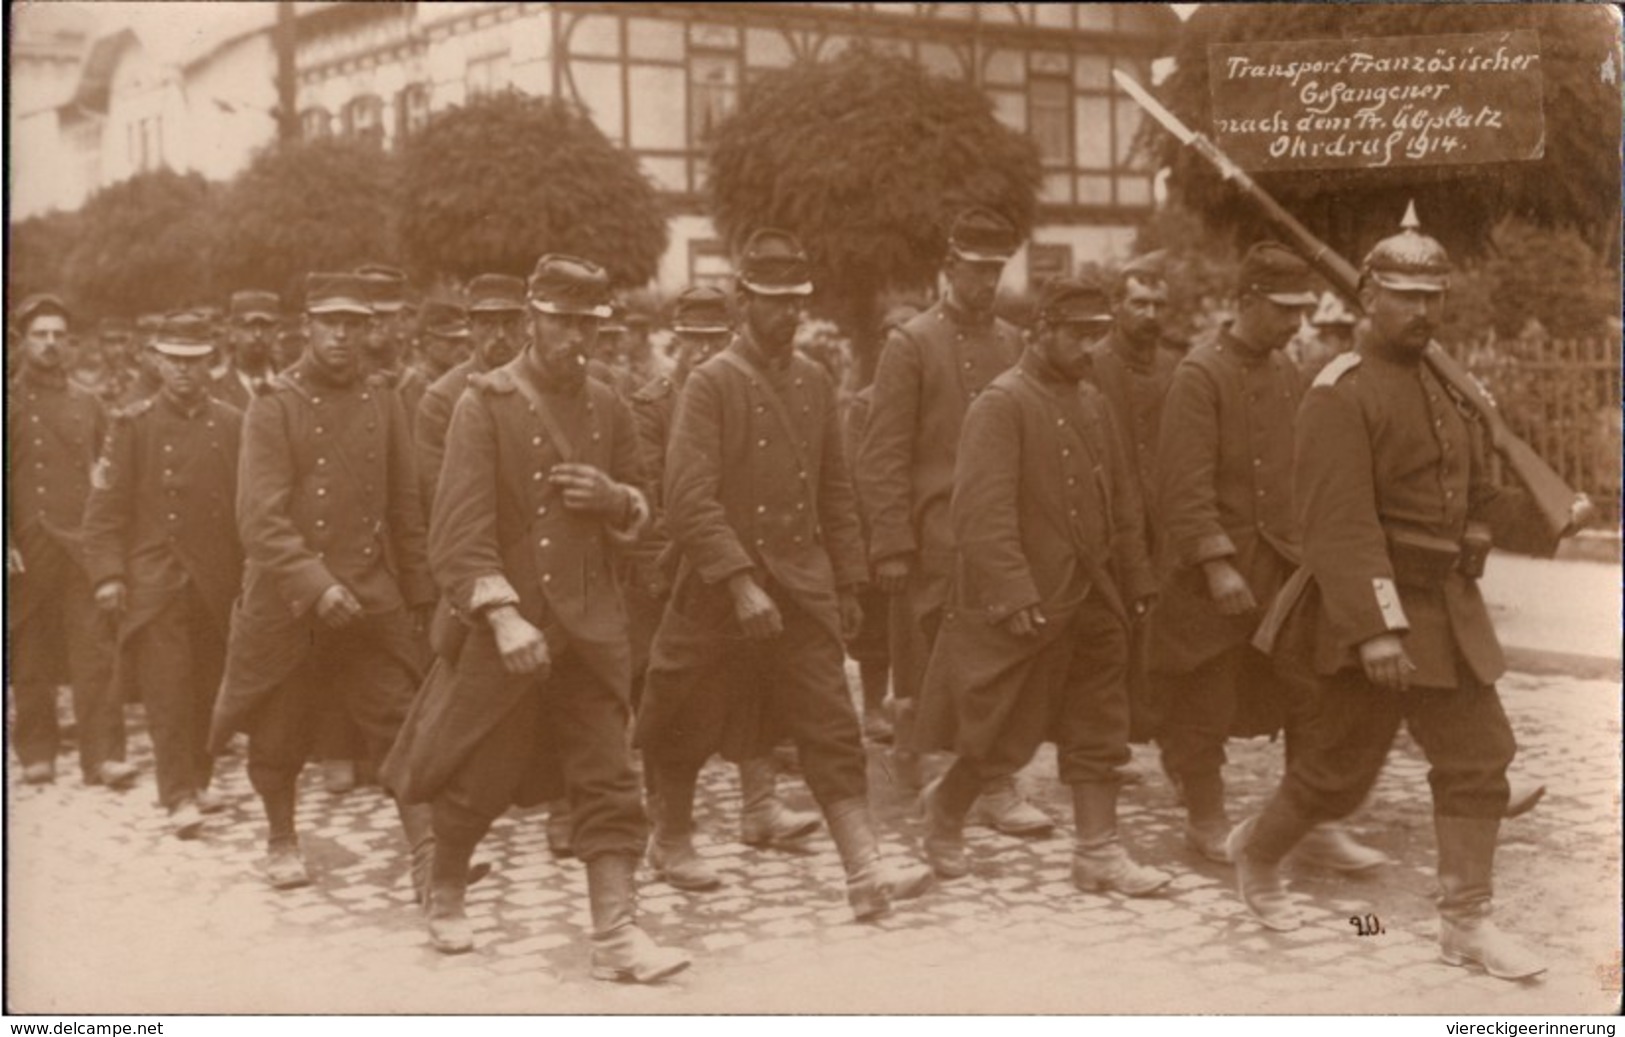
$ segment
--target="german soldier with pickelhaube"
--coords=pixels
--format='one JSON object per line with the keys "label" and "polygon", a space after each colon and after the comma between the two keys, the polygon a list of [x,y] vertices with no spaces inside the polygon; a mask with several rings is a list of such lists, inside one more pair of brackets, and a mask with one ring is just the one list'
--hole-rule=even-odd
{"label": "german soldier with pickelhaube", "polygon": [[474,377],[454,409],[430,525],[430,563],[452,616],[436,627],[437,661],[381,774],[390,788],[405,801],[431,805],[436,842],[426,903],[431,943],[444,954],[467,952],[474,941],[464,902],[472,851],[508,806],[553,799],[561,771],[571,807],[573,851],[585,862],[592,923],[592,975],[605,980],[655,982],[688,967],[688,957],[657,945],[635,924],[635,873],[647,840],[647,825],[628,746],[630,662],[625,611],[612,567],[614,555],[636,539],[650,519],[631,416],[612,388],[587,376],[587,356],[609,307],[609,278],[601,267],[582,258],[552,254],[540,258],[529,282],[529,341],[518,357],[498,369]]}
{"label": "german soldier with pickelhaube", "polygon": [[153,748],[160,805],[167,811],[171,831],[181,839],[197,836],[204,816],[224,807],[209,791],[213,767],[207,744],[211,713],[223,669],[231,606],[241,584],[242,556],[234,520],[241,412],[211,395],[208,365],[215,348],[202,321],[186,316],[167,320],[151,347],[164,387],[156,396],[115,414],[85,511],[83,550],[98,606],[118,623],[120,682],[135,682],[144,704]]}
{"label": "german soldier with pickelhaube", "polygon": [[1322,370],[1305,397],[1297,425],[1294,483],[1303,530],[1305,585],[1278,605],[1290,611],[1272,647],[1313,665],[1321,686],[1312,739],[1289,760],[1284,780],[1261,814],[1238,825],[1229,840],[1240,892],[1255,917],[1270,929],[1290,930],[1300,922],[1280,883],[1279,863],[1317,823],[1346,816],[1361,804],[1380,772],[1402,722],[1428,758],[1436,835],[1440,956],[1451,965],[1477,965],[1500,979],[1521,979],[1545,971],[1537,956],[1491,921],[1492,874],[1499,827],[1509,799],[1507,772],[1517,745],[1494,685],[1506,667],[1478,582],[1490,544],[1487,523],[1495,509],[1520,506],[1516,494],[1501,499],[1489,480],[1484,436],[1468,410],[1423,358],[1441,316],[1452,265],[1443,246],[1420,232],[1411,210],[1399,233],[1377,243],[1361,265],[1360,297],[1371,331],[1357,351],[1337,357]]}
{"label": "german soldier with pickelhaube", "polygon": [[750,236],[740,257],[736,301],[742,324],[731,345],[693,371],[683,388],[668,449],[664,499],[666,529],[682,555],[673,591],[656,635],[637,725],[668,870],[674,853],[692,857],[692,809],[697,772],[718,750],[735,762],[764,755],[782,732],[794,738],[806,780],[824,816],[845,867],[849,905],[860,921],[887,914],[896,900],[917,896],[931,884],[929,868],[883,862],[870,809],[862,737],[844,674],[843,634],[853,634],[862,620],[855,594],[867,577],[852,488],[842,452],[834,388],[818,364],[795,351],[794,336],[811,285],[809,262],[797,238],[782,230],[760,229]]}

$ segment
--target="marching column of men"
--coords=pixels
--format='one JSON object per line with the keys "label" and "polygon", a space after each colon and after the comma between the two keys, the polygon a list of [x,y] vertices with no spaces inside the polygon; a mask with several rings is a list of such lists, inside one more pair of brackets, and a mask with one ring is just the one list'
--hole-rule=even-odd
{"label": "marching column of men", "polygon": [[[308,276],[300,328],[278,335],[279,297],[240,290],[225,313],[143,318],[126,368],[127,328],[103,325],[110,368],[68,377],[69,309],[53,295],[26,299],[14,314],[21,361],[9,385],[7,559],[16,751],[27,783],[55,781],[58,684],[71,684],[83,780],[121,790],[138,777],[124,758],[123,691],[140,694],[153,743],[158,799],[176,836],[195,839],[222,802],[210,791],[214,755],[246,733],[247,773],[267,819],[265,879],[279,890],[311,883],[296,826],[299,771],[326,748],[374,763],[400,814],[411,879],[433,948],[454,955],[475,946],[466,900],[476,847],[508,807],[549,804],[548,845],[584,862],[592,976],[655,983],[689,967],[686,954],[657,945],[636,923],[636,867],[688,892],[722,883],[693,841],[697,774],[714,753],[739,766],[744,843],[789,849],[812,836],[821,820],[778,799],[774,747],[789,739],[839,855],[852,914],[864,921],[976,869],[962,830],[978,818],[1009,834],[1042,834],[1054,821],[1020,797],[1013,779],[1049,740],[1073,805],[1072,881],[1080,891],[1155,896],[1173,877],[1131,855],[1116,813],[1132,740],[1155,739],[1187,815],[1186,843],[1204,861],[1233,865],[1244,904],[1269,929],[1299,924],[1278,872],[1285,856],[1355,873],[1387,862],[1337,825],[1368,793],[1402,720],[1429,759],[1437,818],[1441,957],[1511,979],[1539,973],[1539,959],[1489,920],[1498,825],[1540,796],[1508,791],[1514,739],[1493,687],[1504,666],[1476,581],[1488,543],[1482,523],[1523,503],[1488,486],[1482,433],[1423,359],[1448,281],[1449,257],[1411,222],[1366,257],[1361,298],[1373,325],[1367,342],[1327,364],[1308,393],[1282,351],[1315,300],[1305,262],[1273,242],[1252,247],[1240,265],[1235,322],[1185,357],[1162,338],[1167,286],[1153,257],[1045,284],[1026,333],[993,316],[995,290],[1020,237],[1003,216],[976,207],[952,221],[941,302],[895,321],[857,413],[843,414],[831,377],[793,344],[812,285],[808,256],[792,233],[761,228],[743,245],[733,294],[692,287],[675,302],[672,357],[654,354],[638,310],[631,356],[601,356],[615,310],[604,268],[576,256],[544,255],[527,280],[491,273],[416,307],[402,272],[379,264]],[[897,761],[942,752],[933,774],[897,773],[899,787],[920,792],[925,865],[883,854],[871,807],[863,732],[843,668],[871,575],[888,623]],[[1222,771],[1225,739],[1285,729],[1285,778],[1262,814],[1230,829]]]}

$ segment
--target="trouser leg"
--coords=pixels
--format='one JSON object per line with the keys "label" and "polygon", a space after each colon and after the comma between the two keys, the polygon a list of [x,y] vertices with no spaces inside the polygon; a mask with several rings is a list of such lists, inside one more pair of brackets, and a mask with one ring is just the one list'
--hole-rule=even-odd
{"label": "trouser leg", "polygon": [[11,688],[14,710],[14,723],[12,731],[12,745],[22,765],[54,763],[60,740],[57,712],[57,686],[52,683],[15,683]]}
{"label": "trouser leg", "polygon": [[112,687],[113,625],[97,607],[87,578],[76,565],[63,566],[62,608],[64,628],[67,639],[81,769],[87,780],[98,781],[102,763],[123,762],[126,754],[123,704]]}
{"label": "trouser leg", "polygon": [[130,637],[125,656],[134,668],[144,706],[155,760],[155,774],[160,804],[168,810],[195,796],[200,789],[196,764],[194,695],[196,683],[194,671],[192,618],[185,595],[177,595],[155,616]]}

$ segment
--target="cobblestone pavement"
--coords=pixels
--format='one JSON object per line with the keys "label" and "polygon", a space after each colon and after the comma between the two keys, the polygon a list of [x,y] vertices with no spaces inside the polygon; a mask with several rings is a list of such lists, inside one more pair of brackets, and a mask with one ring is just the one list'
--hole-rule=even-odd
{"label": "cobblestone pavement", "polygon": [[[330,797],[307,772],[300,827],[316,885],[284,894],[268,890],[256,873],[264,827],[238,757],[225,760],[219,786],[233,804],[193,843],[168,836],[153,796],[145,734],[132,740],[145,776],[126,794],[85,788],[66,776],[47,788],[24,787],[11,764],[7,824],[8,1004],[13,1012],[687,1013],[691,1012],[1424,1013],[1607,1013],[1620,1009],[1621,686],[1616,682],[1511,675],[1501,689],[1522,746],[1516,772],[1551,786],[1539,810],[1506,826],[1497,870],[1499,919],[1543,948],[1552,968],[1541,980],[1512,984],[1438,963],[1434,947],[1432,827],[1423,760],[1405,734],[1355,830],[1398,860],[1370,881],[1294,872],[1290,885],[1312,922],[1296,934],[1269,934],[1247,920],[1225,867],[1198,862],[1182,847],[1180,814],[1148,751],[1138,751],[1149,780],[1124,792],[1122,825],[1141,857],[1179,872],[1169,898],[1145,900],[1077,893],[1068,882],[1069,823],[1048,839],[1023,841],[972,828],[974,876],[942,885],[876,925],[850,922],[833,845],[821,831],[799,856],[747,849],[733,840],[739,798],[731,769],[713,763],[702,777],[699,842],[728,882],[714,894],[687,895],[648,880],[640,900],[646,929],[694,954],[693,970],[657,988],[598,984],[587,978],[584,868],[549,856],[539,815],[511,815],[497,824],[480,853],[497,871],[469,892],[478,946],[464,957],[436,956],[414,910],[393,808],[375,788]],[[1258,807],[1279,771],[1279,746],[1260,741],[1234,744],[1230,769],[1237,818]],[[891,853],[916,851],[922,827],[892,789],[878,754],[871,754],[872,793]],[[1071,820],[1047,750],[1021,778],[1023,787],[1057,819]],[[1359,938],[1349,918],[1377,914],[1384,932]],[[807,790],[792,778],[792,798],[807,806]]]}

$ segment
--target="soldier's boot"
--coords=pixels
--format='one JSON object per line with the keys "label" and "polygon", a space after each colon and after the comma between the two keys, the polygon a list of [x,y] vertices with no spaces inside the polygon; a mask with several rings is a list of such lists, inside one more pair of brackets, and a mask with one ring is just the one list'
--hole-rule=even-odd
{"label": "soldier's boot", "polygon": [[311,880],[301,853],[295,827],[295,811],[296,793],[292,787],[260,792],[268,824],[267,855],[262,865],[263,874],[273,889],[288,890],[310,885]]}
{"label": "soldier's boot", "polygon": [[1493,862],[1500,820],[1436,816],[1435,824],[1438,846],[1440,957],[1448,964],[1456,966],[1478,965],[1493,977],[1516,981],[1546,972],[1546,966],[1532,951],[1515,938],[1499,930],[1491,918]]}
{"label": "soldier's boot", "polygon": [[1330,822],[1317,825],[1301,840],[1290,856],[1295,863],[1353,875],[1361,874],[1394,862],[1386,853],[1363,844],[1356,840],[1345,825],[1339,822]]}
{"label": "soldier's boot", "polygon": [[594,979],[622,982],[651,983],[667,978],[689,967],[691,960],[680,951],[659,946],[635,924],[635,872],[638,857],[630,854],[607,854],[594,857],[586,862],[589,896],[593,930],[591,941],[591,973]]}
{"label": "soldier's boot", "polygon": [[920,803],[927,830],[923,845],[927,861],[936,875],[944,879],[963,877],[971,871],[963,831],[966,816],[979,791],[979,783],[970,769],[962,764],[956,764],[928,785],[922,793]]}
{"label": "soldier's boot", "polygon": [[1009,835],[1036,837],[1047,835],[1053,830],[1054,822],[1049,816],[1022,797],[1016,786],[1014,776],[1007,776],[995,780],[987,785],[971,811],[969,824],[982,824]]}
{"label": "soldier's boot", "polygon": [[466,953],[473,948],[473,927],[465,912],[465,897],[470,878],[470,863],[477,841],[458,835],[443,833],[431,842],[431,860],[425,888],[424,911],[431,943],[438,952],[448,955]]}
{"label": "soldier's boot", "polygon": [[740,762],[738,769],[742,796],[741,841],[749,846],[762,847],[792,843],[809,835],[818,829],[821,821],[816,813],[791,809],[779,798],[776,787],[777,767],[771,756],[762,756]]}
{"label": "soldier's boot", "polygon": [[566,797],[548,802],[547,807],[548,816],[545,827],[546,839],[550,853],[557,859],[566,859],[574,856],[573,841],[573,824],[570,803]]}
{"label": "soldier's boot", "polygon": [[1219,863],[1230,863],[1230,858],[1226,845],[1231,827],[1225,805],[1225,790],[1221,771],[1215,770],[1183,774],[1181,781],[1187,813],[1185,839],[1188,847],[1204,859]]}
{"label": "soldier's boot", "polygon": [[1507,807],[1504,812],[1504,818],[1510,819],[1519,817],[1533,810],[1547,792],[1545,784],[1535,785],[1514,781],[1511,785]]}
{"label": "soldier's boot", "polygon": [[1136,863],[1130,856],[1118,834],[1116,812],[1118,785],[1112,782],[1083,782],[1072,785],[1076,833],[1072,865],[1072,881],[1083,892],[1119,892],[1132,897],[1154,896],[1172,880],[1172,876],[1158,869]]}
{"label": "soldier's boot", "polygon": [[917,702],[911,698],[896,699],[893,714],[893,745],[889,754],[891,777],[896,790],[900,796],[909,797],[919,794],[922,788],[921,757],[914,747],[914,730],[917,718]]}
{"label": "soldier's boot", "polygon": [[697,772],[690,764],[645,761],[657,769],[655,779],[656,794],[652,797],[653,815],[653,831],[649,849],[649,861],[657,877],[677,889],[694,892],[714,890],[722,885],[722,879],[696,851],[693,842],[693,805]]}
{"label": "soldier's boot", "polygon": [[[414,894],[414,902],[420,906],[426,905],[432,866],[436,855],[437,835],[434,824],[434,808],[428,804],[401,804],[397,801],[397,809],[410,854],[409,872]],[[471,885],[490,874],[490,863],[482,862],[468,866],[464,885]],[[471,850],[483,835],[484,829],[480,828],[469,843]]]}
{"label": "soldier's boot", "polygon": [[933,881],[932,869],[922,864],[903,864],[883,861],[867,800],[860,796],[830,804],[825,810],[825,817],[843,865],[847,880],[848,899],[855,918],[860,921],[879,918],[890,912],[894,901],[918,897],[929,889]]}
{"label": "soldier's boot", "polygon": [[1267,928],[1283,932],[1298,929],[1302,920],[1288,896],[1280,875],[1280,862],[1312,827],[1313,823],[1298,815],[1277,798],[1269,802],[1262,813],[1235,826],[1227,842],[1228,853],[1235,867],[1238,892],[1255,918]]}

